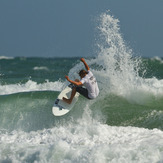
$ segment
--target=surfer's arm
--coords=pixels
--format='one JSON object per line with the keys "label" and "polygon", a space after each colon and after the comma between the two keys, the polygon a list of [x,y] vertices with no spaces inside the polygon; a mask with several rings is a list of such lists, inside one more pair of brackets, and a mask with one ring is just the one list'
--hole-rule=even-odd
{"label": "surfer's arm", "polygon": [[78,81],[76,81],[70,80],[68,76],[65,76],[66,79],[71,83],[78,86],[82,85],[82,82]]}
{"label": "surfer's arm", "polygon": [[90,69],[84,58],[79,59],[84,63],[85,67],[87,70],[87,71],[90,70]]}

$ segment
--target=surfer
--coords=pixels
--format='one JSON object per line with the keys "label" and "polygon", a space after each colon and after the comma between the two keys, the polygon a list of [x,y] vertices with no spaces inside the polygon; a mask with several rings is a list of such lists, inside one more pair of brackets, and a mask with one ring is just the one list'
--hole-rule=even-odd
{"label": "surfer", "polygon": [[[82,61],[85,66],[86,70],[82,69],[81,71],[80,69],[79,75],[81,79],[82,80],[76,79],[75,81],[71,80],[70,80],[68,76],[65,76],[65,77],[68,81],[74,85],[72,89],[71,95],[72,96],[68,99],[64,97],[63,96],[63,101],[64,101],[69,104],[71,104],[72,101],[76,93],[77,92],[78,92],[82,95],[88,99],[94,99],[98,96],[99,92],[99,88],[98,87],[97,82],[92,72],[91,72],[89,67],[84,58],[79,59]],[[81,87],[84,85],[86,88]]]}

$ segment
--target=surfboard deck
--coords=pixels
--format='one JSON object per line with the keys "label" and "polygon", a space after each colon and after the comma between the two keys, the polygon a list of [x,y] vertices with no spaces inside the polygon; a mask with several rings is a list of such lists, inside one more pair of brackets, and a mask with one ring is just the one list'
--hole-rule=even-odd
{"label": "surfboard deck", "polygon": [[74,84],[69,84],[65,89],[60,92],[62,93],[60,93],[55,101],[54,106],[53,104],[52,111],[53,115],[57,116],[61,116],[67,114],[73,107],[77,101],[79,96],[79,94],[77,91],[75,97],[73,99],[71,104],[69,104],[63,101],[62,99],[63,97],[68,98],[70,98],[73,85]]}

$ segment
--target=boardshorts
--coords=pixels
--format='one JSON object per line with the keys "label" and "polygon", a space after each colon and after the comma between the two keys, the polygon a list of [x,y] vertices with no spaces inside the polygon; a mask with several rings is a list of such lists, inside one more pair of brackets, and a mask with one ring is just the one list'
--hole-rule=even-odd
{"label": "boardshorts", "polygon": [[78,86],[76,86],[76,91],[80,93],[82,95],[88,99],[92,99],[88,97],[88,90],[85,88]]}

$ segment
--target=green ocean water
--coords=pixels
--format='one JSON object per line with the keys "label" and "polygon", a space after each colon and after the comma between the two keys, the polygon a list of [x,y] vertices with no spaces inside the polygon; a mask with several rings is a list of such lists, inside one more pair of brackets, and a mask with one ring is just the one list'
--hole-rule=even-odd
{"label": "green ocean water", "polygon": [[61,58],[29,58],[21,57],[17,57],[12,59],[4,59],[0,60],[1,77],[2,76],[3,76],[1,79],[1,84],[7,84],[24,83],[31,79],[36,82],[39,83],[45,82],[46,78],[47,79],[50,81],[56,81],[60,79],[64,79],[64,75],[69,72],[69,71],[72,67],[74,63],[75,65],[76,58],[67,59]]}

